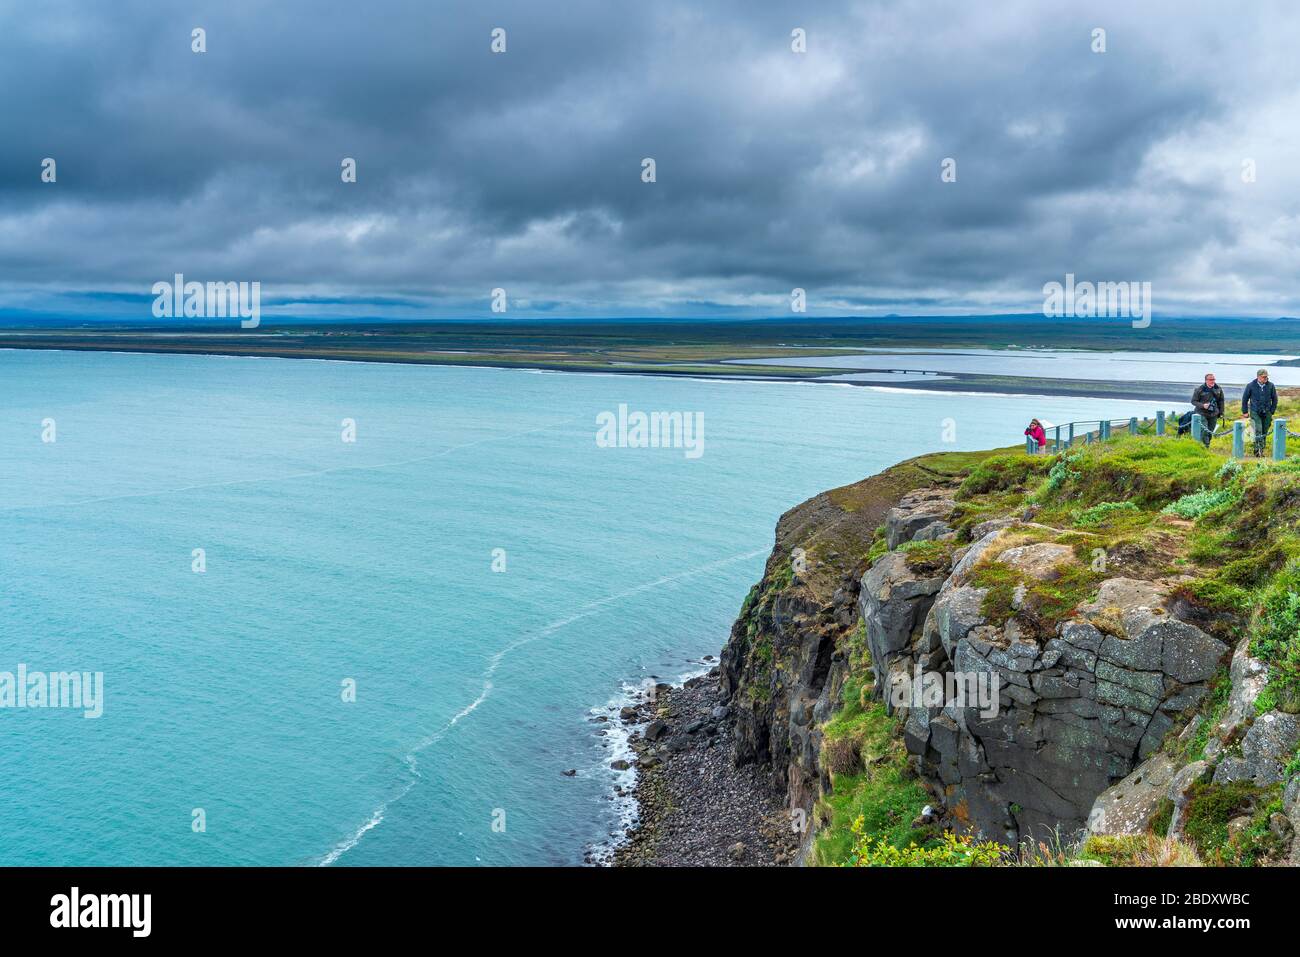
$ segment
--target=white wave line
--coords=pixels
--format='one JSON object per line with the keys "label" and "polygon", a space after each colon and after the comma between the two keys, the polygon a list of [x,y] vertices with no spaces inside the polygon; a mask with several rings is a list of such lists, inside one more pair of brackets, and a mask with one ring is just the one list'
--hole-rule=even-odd
{"label": "white wave line", "polygon": [[324,469],[283,475],[198,484],[162,490],[112,495],[73,501],[14,506],[0,508],[0,512],[5,512],[70,507],[127,499],[155,497],[192,491],[233,486],[296,480],[317,477],[335,473],[355,471],[369,471],[400,467],[436,459],[460,450],[492,442],[515,438],[562,427],[579,420],[575,418],[551,425],[502,435],[498,435],[446,448],[437,452],[400,461],[363,465],[336,466]]}
{"label": "white wave line", "polygon": [[330,866],[359,843],[365,834],[382,823],[389,807],[406,796],[419,778],[417,755],[439,741],[488,699],[493,689],[492,679],[504,659],[517,648],[543,638],[612,604],[654,588],[766,554],[765,548],[726,558],[701,566],[635,586],[624,591],[587,603],[571,616],[557,620],[514,642],[492,655],[484,672],[482,690],[475,700],[463,708],[440,728],[419,742],[402,758],[413,776],[396,796],[381,803],[364,824],[322,858],[317,866]]}

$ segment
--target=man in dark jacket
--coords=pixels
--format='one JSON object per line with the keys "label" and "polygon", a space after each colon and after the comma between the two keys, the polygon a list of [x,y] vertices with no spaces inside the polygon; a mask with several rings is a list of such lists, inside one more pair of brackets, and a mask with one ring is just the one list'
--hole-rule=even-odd
{"label": "man in dark jacket", "polygon": [[1256,378],[1245,387],[1242,399],[1242,418],[1249,417],[1254,435],[1253,452],[1256,457],[1263,456],[1266,437],[1278,404],[1276,388],[1269,380],[1268,372],[1264,369],[1258,369]]}
{"label": "man in dark jacket", "polygon": [[1191,401],[1195,412],[1200,413],[1206,419],[1207,429],[1202,435],[1202,441],[1208,446],[1219,418],[1226,413],[1225,397],[1222,388],[1217,386],[1215,377],[1213,373],[1205,375],[1204,384],[1197,386],[1192,395]]}

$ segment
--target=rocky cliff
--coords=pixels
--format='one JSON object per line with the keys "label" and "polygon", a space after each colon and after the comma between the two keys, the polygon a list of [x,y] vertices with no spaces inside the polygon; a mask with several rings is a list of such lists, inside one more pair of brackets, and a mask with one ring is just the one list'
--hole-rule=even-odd
{"label": "rocky cliff", "polygon": [[[765,765],[790,806],[808,812],[814,825],[830,833],[860,812],[914,841],[948,830],[979,835],[1009,846],[1074,846],[1081,837],[1151,834],[1189,840],[1241,863],[1246,844],[1233,838],[1254,827],[1249,857],[1286,858],[1299,820],[1296,776],[1300,723],[1291,712],[1268,706],[1269,664],[1248,652],[1255,640],[1249,604],[1197,558],[1221,501],[1189,522],[1171,507],[1207,492],[1195,484],[1214,476],[1239,506],[1258,482],[1277,492],[1265,474],[1243,477],[1210,454],[1187,474],[1132,464],[1133,475],[1118,474],[1115,450],[1055,457],[960,455],[923,457],[850,487],[816,497],[782,516],[763,580],[750,592],[722,656],[722,689],[736,713],[735,762]],[[1214,839],[1187,830],[1198,799],[1214,821]],[[891,742],[868,742],[873,713],[888,715]],[[1160,455],[1189,453],[1165,441]],[[1129,497],[1110,502],[1118,484]]]}
{"label": "rocky cliff", "polygon": [[[1190,622],[1172,597],[1178,582],[1104,576],[1092,601],[1081,602],[1061,621],[1045,621],[1034,607],[1033,587],[1058,582],[1082,565],[1057,528],[1007,519],[974,526],[970,544],[954,549],[948,574],[909,565],[907,550],[883,555],[863,577],[859,605],[870,645],[872,669],[891,709],[901,716],[905,746],[934,790],[942,821],[953,827],[968,827],[1014,847],[1025,837],[1042,840],[1081,829],[1098,795],[1159,747],[1176,720],[1201,703],[1228,647]],[[915,513],[929,517],[938,502],[953,502],[924,493],[905,498],[887,517],[890,540],[898,541],[917,524]],[[1004,617],[988,601],[994,587],[1009,581],[1012,599]],[[952,700],[927,707],[917,690],[928,683]],[[986,695],[956,694],[983,679]]]}

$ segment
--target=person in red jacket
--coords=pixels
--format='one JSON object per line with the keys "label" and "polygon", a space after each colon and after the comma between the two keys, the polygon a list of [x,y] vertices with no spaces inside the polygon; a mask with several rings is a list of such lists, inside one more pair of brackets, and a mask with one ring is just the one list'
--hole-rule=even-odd
{"label": "person in red jacket", "polygon": [[1046,445],[1046,435],[1045,430],[1040,421],[1035,417],[1030,423],[1024,434],[1033,438],[1037,445],[1037,451],[1042,451]]}

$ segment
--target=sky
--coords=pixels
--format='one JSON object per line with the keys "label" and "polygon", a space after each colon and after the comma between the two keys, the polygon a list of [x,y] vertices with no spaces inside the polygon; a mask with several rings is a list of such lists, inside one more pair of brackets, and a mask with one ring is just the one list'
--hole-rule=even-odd
{"label": "sky", "polygon": [[[791,316],[791,290],[806,289],[807,316],[1039,312],[1049,281],[1149,282],[1156,315],[1300,315],[1300,6],[1292,2],[896,2],[701,0],[477,0],[162,4],[0,0],[0,315],[150,319],[151,286],[180,272],[187,280],[260,282],[266,316],[401,318],[492,317],[492,289],[504,289],[505,318]],[[356,182],[342,182],[343,159],[356,160]],[[193,29],[204,29],[206,52],[194,52]],[[505,52],[492,52],[495,29],[504,30]],[[54,159],[55,182],[42,181],[45,159]],[[654,182],[644,182],[644,159],[654,159]]]}

